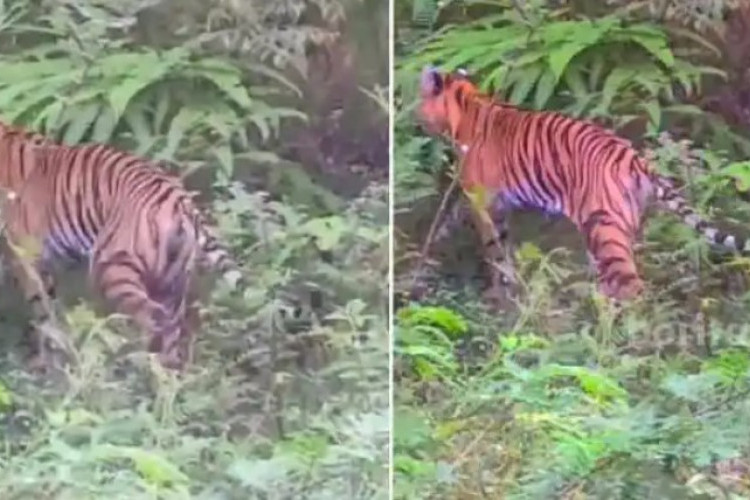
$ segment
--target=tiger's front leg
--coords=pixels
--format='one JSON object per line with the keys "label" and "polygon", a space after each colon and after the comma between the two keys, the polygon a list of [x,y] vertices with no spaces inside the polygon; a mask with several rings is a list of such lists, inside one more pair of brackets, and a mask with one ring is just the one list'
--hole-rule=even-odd
{"label": "tiger's front leg", "polygon": [[13,238],[9,235],[3,244],[3,251],[8,257],[11,273],[21,290],[25,300],[31,306],[32,318],[29,331],[34,351],[29,363],[32,369],[45,370],[49,368],[61,369],[71,361],[71,357],[74,353],[68,337],[66,326],[57,297],[54,276],[40,260],[29,256],[20,242],[24,239]]}
{"label": "tiger's front leg", "polygon": [[55,292],[55,283],[53,275],[45,259],[44,238],[49,232],[48,212],[44,208],[44,200],[48,199],[46,183],[42,182],[31,182],[21,197],[13,192],[13,196],[7,195],[0,205],[6,233],[2,241],[2,252],[7,256],[11,273],[20,288],[25,299],[32,306],[32,322],[30,328],[35,351],[31,361],[32,368],[60,368],[71,360],[74,353],[67,334],[67,330]]}
{"label": "tiger's front leg", "polygon": [[477,203],[476,197],[468,193],[472,203],[472,218],[479,235],[482,248],[483,257],[489,276],[489,284],[483,294],[485,298],[494,303],[507,306],[517,291],[517,282],[513,258],[513,254],[508,241],[508,229],[506,212],[501,208],[495,207],[490,203]]}

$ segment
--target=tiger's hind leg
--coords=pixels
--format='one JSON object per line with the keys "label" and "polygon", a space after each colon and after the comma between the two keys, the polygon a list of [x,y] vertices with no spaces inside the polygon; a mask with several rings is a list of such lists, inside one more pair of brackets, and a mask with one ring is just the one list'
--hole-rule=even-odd
{"label": "tiger's hind leg", "polygon": [[184,343],[182,347],[184,354],[184,358],[188,364],[192,364],[194,360],[194,349],[196,337],[196,333],[200,330],[201,325],[200,306],[197,297],[191,294],[188,298],[186,305],[186,311],[183,329],[183,333],[182,338]]}
{"label": "tiger's hind leg", "polygon": [[199,248],[195,220],[179,203],[143,203],[135,213],[124,205],[121,210],[111,213],[108,221],[100,230],[91,255],[90,277],[96,287],[102,291],[105,299],[119,312],[131,318],[141,331],[148,336],[148,350],[157,353],[163,367],[180,370],[187,360],[188,350],[185,338],[188,333],[186,320],[188,295],[197,264]]}
{"label": "tiger's hind leg", "polygon": [[117,311],[131,318],[140,330],[149,335],[148,350],[157,353],[162,366],[173,369],[181,369],[185,364],[189,348],[186,344],[186,307],[187,285],[185,277],[180,276],[168,282],[163,282],[156,286],[152,271],[142,266],[142,260],[125,250],[116,251],[97,252],[92,260],[91,276],[95,284],[102,292],[108,302],[113,305]]}
{"label": "tiger's hind leg", "polygon": [[637,271],[634,254],[635,236],[632,231],[625,227],[617,216],[605,210],[601,209],[594,211],[578,226],[585,238],[589,257],[596,269],[600,289],[603,294],[613,299],[620,300],[630,300],[643,293],[644,285]]}

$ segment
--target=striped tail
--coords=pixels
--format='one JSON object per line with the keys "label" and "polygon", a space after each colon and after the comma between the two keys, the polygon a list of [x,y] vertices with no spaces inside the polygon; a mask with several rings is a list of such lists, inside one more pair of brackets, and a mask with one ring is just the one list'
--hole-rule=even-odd
{"label": "striped tail", "polygon": [[245,281],[239,266],[226,248],[212,230],[205,219],[202,213],[195,207],[194,212],[197,221],[198,239],[198,244],[201,250],[198,259],[198,264],[200,268],[214,270],[221,274],[224,281],[228,284],[231,289],[236,290],[244,287]]}
{"label": "striped tail", "polygon": [[207,227],[201,226],[199,229],[198,241],[201,251],[198,261],[199,267],[212,269],[220,273],[225,282],[234,290],[244,287],[244,280],[241,272],[239,266],[219,240]]}
{"label": "striped tail", "polygon": [[750,254],[750,240],[722,231],[704,219],[692,208],[688,202],[674,187],[670,179],[662,176],[654,176],[655,196],[659,207],[677,215],[690,227],[705,237],[710,244],[721,246],[739,254]]}

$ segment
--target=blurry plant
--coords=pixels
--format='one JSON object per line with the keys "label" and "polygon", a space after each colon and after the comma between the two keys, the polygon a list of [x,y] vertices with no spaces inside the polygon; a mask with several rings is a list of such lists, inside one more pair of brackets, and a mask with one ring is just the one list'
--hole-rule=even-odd
{"label": "blurry plant", "polygon": [[[560,250],[525,241],[515,253],[524,293],[514,306],[499,310],[478,298],[475,265],[443,273],[434,293],[401,309],[396,318],[396,367],[394,462],[397,498],[452,498],[456,496],[499,498],[686,498],[700,491],[747,497],[748,433],[741,414],[748,410],[748,296],[745,285],[739,294],[728,292],[730,279],[742,277],[748,259],[721,259],[721,252],[707,252],[704,240],[673,217],[652,212],[648,216],[638,262],[648,283],[647,302],[617,309],[593,292],[595,284],[585,272],[584,248],[566,254],[563,265],[556,257]],[[486,87],[525,107],[556,109],[621,127],[619,132],[641,142],[656,171],[675,178],[689,201],[711,220],[743,226],[749,215],[745,195],[750,179],[741,153],[748,147],[744,132],[691,104],[723,72],[705,64],[717,64],[717,50],[680,12],[719,20],[719,2],[620,2],[616,10],[602,2],[437,2],[417,0],[395,3],[402,13],[397,42],[395,161],[396,202],[399,237],[398,262],[410,260],[413,248],[409,236],[421,241],[437,203],[428,203],[451,162],[444,143],[424,137],[412,118],[421,66],[432,63],[448,70],[464,66]],[[464,231],[450,239],[451,258],[460,263],[475,250]],[[537,222],[531,230],[510,226],[522,234],[573,231],[568,225]],[[649,11],[649,4],[669,7],[663,18]],[[633,127],[635,117],[648,127]]]}
{"label": "blurry plant", "polygon": [[[664,132],[658,136],[655,145],[646,151],[647,155],[654,163],[656,169],[662,174],[678,179],[684,179],[684,192],[694,206],[714,221],[721,217],[721,224],[730,222],[740,225],[750,212],[750,205],[736,198],[737,194],[745,191],[746,176],[742,161],[731,162],[725,153],[699,147],[686,139],[677,141],[671,134]],[[663,215],[650,218],[647,222],[649,239],[653,241],[670,241],[674,243],[681,242],[677,247],[683,250],[708,247],[701,237],[671,216]],[[703,260],[709,256],[710,252],[703,252]],[[665,226],[665,219],[671,220],[670,224]]]}
{"label": "blurry plant", "polygon": [[[65,389],[32,378],[17,358],[19,349],[14,345],[0,361],[6,377],[0,387],[0,489],[7,498],[219,498],[387,498],[389,342],[387,330],[388,210],[387,186],[375,183],[354,199],[344,201],[312,178],[306,167],[280,158],[278,141],[292,121],[304,121],[302,84],[313,47],[339,35],[348,10],[361,0],[288,0],[277,2],[126,0],[118,3],[76,0],[63,2],[0,2],[0,102],[3,118],[30,126],[69,143],[100,140],[161,160],[183,164],[185,176],[207,163],[218,166],[220,198],[212,207],[220,228],[251,281],[242,298],[228,295],[219,283],[202,302],[202,329],[196,341],[196,362],[178,378],[162,369],[116,316],[102,318],[88,301],[67,311],[79,364],[68,375]],[[358,97],[385,118],[385,89],[359,79],[363,92]],[[244,187],[231,179],[248,180],[245,167],[262,168],[267,178],[252,175]],[[3,327],[10,331],[16,325],[2,317]]]}
{"label": "blurry plant", "polygon": [[[457,491],[483,491],[510,498],[545,498],[563,489],[576,489],[594,496],[620,495],[635,492],[686,491],[678,485],[667,486],[669,472],[631,480],[644,467],[668,461],[696,471],[710,463],[739,456],[749,435],[738,419],[747,404],[748,357],[741,348],[721,351],[698,367],[689,359],[658,362],[655,357],[627,358],[615,363],[610,346],[600,345],[586,347],[585,340],[566,336],[550,341],[517,329],[498,335],[498,349],[487,355],[478,370],[468,370],[455,360],[448,370],[443,357],[419,355],[420,370],[401,379],[396,401],[395,453],[396,498],[425,498],[449,496]],[[396,322],[397,341],[423,347],[440,345],[423,336],[421,342],[413,342],[413,313],[406,314]],[[631,329],[624,338],[634,338],[639,327],[626,321],[615,328]],[[571,359],[572,349],[581,349],[586,356],[584,363]],[[412,357],[412,352],[397,348],[397,360]],[[450,341],[441,350],[449,354],[458,346]],[[411,311],[419,312],[423,309],[413,305]]]}
{"label": "blurry plant", "polygon": [[388,115],[390,108],[388,93],[388,89],[383,87],[377,84],[372,90],[364,88],[360,88],[361,91],[376,104],[377,108],[386,116]]}
{"label": "blurry plant", "polygon": [[451,338],[466,331],[465,321],[461,316],[446,308],[422,307],[413,307],[399,310],[399,320],[394,332],[395,341],[394,353],[404,359],[414,371],[416,378],[423,380],[443,380],[446,384],[455,376],[458,366],[453,349]]}
{"label": "blurry plant", "polygon": [[[62,394],[24,381],[24,370],[7,370],[14,392],[0,391],[0,408],[5,420],[1,428],[6,445],[0,457],[0,489],[10,497],[37,496],[42,491],[54,491],[59,498],[112,495],[116,498],[143,496],[249,497],[270,494],[277,498],[297,498],[315,489],[314,499],[387,498],[388,382],[388,337],[385,310],[387,259],[387,190],[375,186],[353,201],[336,217],[310,217],[305,210],[236,189],[233,198],[219,205],[219,218],[230,239],[247,252],[241,260],[252,280],[241,301],[232,300],[217,288],[216,299],[203,311],[207,319],[197,340],[195,363],[180,378],[164,371],[131,337],[117,333],[112,318],[100,319],[85,305],[68,311],[80,363],[70,374],[68,389]],[[335,265],[310,256],[329,251]],[[322,298],[306,300],[305,290],[322,293]],[[21,418],[27,422],[17,431],[11,430]]]}
{"label": "blurry plant", "polygon": [[[592,19],[565,19],[563,11],[551,11],[539,5],[538,12],[509,10],[498,6],[496,12],[464,24],[446,27],[420,45],[417,52],[402,63],[403,70],[412,72],[428,64],[438,64],[447,71],[463,66],[480,77],[478,81],[482,87],[500,89],[507,100],[516,104],[527,103],[538,109],[558,106],[573,115],[615,120],[615,125],[620,127],[644,112],[648,117],[652,130],[658,130],[661,124],[662,102],[672,103],[675,99],[675,84],[685,96],[699,92],[701,80],[705,75],[724,75],[719,69],[694,64],[690,60],[677,56],[670,47],[667,32],[658,25],[647,23],[624,23],[621,17],[613,15]],[[670,112],[683,113],[683,108],[667,108]]]}
{"label": "blurry plant", "polygon": [[[16,23],[6,27],[6,34],[21,38],[36,34],[38,41],[29,47],[5,47],[6,54],[0,67],[0,103],[5,120],[23,123],[73,144],[83,141],[112,142],[116,135],[128,133],[134,141],[136,152],[167,160],[174,160],[179,148],[182,155],[217,163],[226,176],[231,176],[234,163],[232,145],[242,148],[246,157],[278,132],[281,121],[286,118],[306,119],[303,114],[293,109],[269,104],[265,96],[278,90],[259,83],[248,88],[244,84],[247,77],[243,69],[230,61],[203,56],[186,45],[157,51],[148,47],[131,49],[124,38],[107,38],[108,31],[122,24],[123,20],[96,7],[86,8],[84,17],[75,9],[58,6],[43,15],[34,17],[31,24]],[[278,89],[300,93],[293,85],[279,76],[275,79]],[[252,157],[274,161],[274,154],[266,152]],[[255,71],[268,75],[259,63]]]}
{"label": "blurry plant", "polygon": [[651,19],[662,22],[666,21],[675,22],[699,31],[704,31],[708,29],[716,29],[728,10],[735,9],[741,4],[741,0],[606,0],[607,6],[616,6],[632,11],[644,10]]}
{"label": "blurry plant", "polygon": [[[361,0],[286,0],[278,2],[227,0],[214,0],[207,18],[208,31],[200,36],[199,41],[208,44],[219,41],[223,50],[265,62],[269,62],[278,68],[292,67],[302,75],[307,75],[308,52],[310,44],[321,45],[332,41],[337,35],[332,29],[345,20],[346,6]],[[305,16],[313,16],[317,13],[323,21],[317,25],[303,21]]]}

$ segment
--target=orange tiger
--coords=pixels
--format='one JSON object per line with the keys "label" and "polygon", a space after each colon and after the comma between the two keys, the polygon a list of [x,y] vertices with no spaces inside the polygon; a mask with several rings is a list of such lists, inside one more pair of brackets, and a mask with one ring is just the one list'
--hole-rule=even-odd
{"label": "orange tiger", "polygon": [[461,160],[459,184],[473,202],[472,216],[480,235],[490,276],[490,293],[504,293],[513,281],[511,255],[507,247],[507,229],[504,212],[515,207],[531,208],[565,216],[573,222],[585,238],[591,264],[596,269],[600,291],[605,295],[616,300],[628,300],[637,296],[645,289],[634,262],[634,243],[639,235],[645,208],[654,198],[657,207],[676,214],[691,227],[701,233],[711,242],[738,252],[750,252],[750,244],[743,239],[722,232],[701,219],[674,187],[671,179],[657,174],[630,142],[595,124],[552,112],[524,110],[482,94],[463,71],[444,73],[429,67],[422,71],[417,119],[430,134],[448,136]]}
{"label": "orange tiger", "polygon": [[42,280],[42,285],[25,271],[18,258],[12,259],[14,273],[28,301],[35,305],[35,321],[39,324],[49,319],[38,303],[44,293],[54,300],[55,288],[52,266],[56,260],[88,261],[90,278],[119,311],[132,317],[138,326],[150,335],[149,350],[158,352],[161,363],[168,368],[181,368],[189,355],[187,313],[189,289],[196,267],[215,266],[233,287],[239,287],[242,279],[238,266],[208,227],[202,215],[180,182],[146,159],[100,144],[89,144],[71,147],[56,144],[37,134],[0,123],[0,190],[6,193],[0,214],[6,225],[8,243],[20,249],[34,248],[33,264]]}

